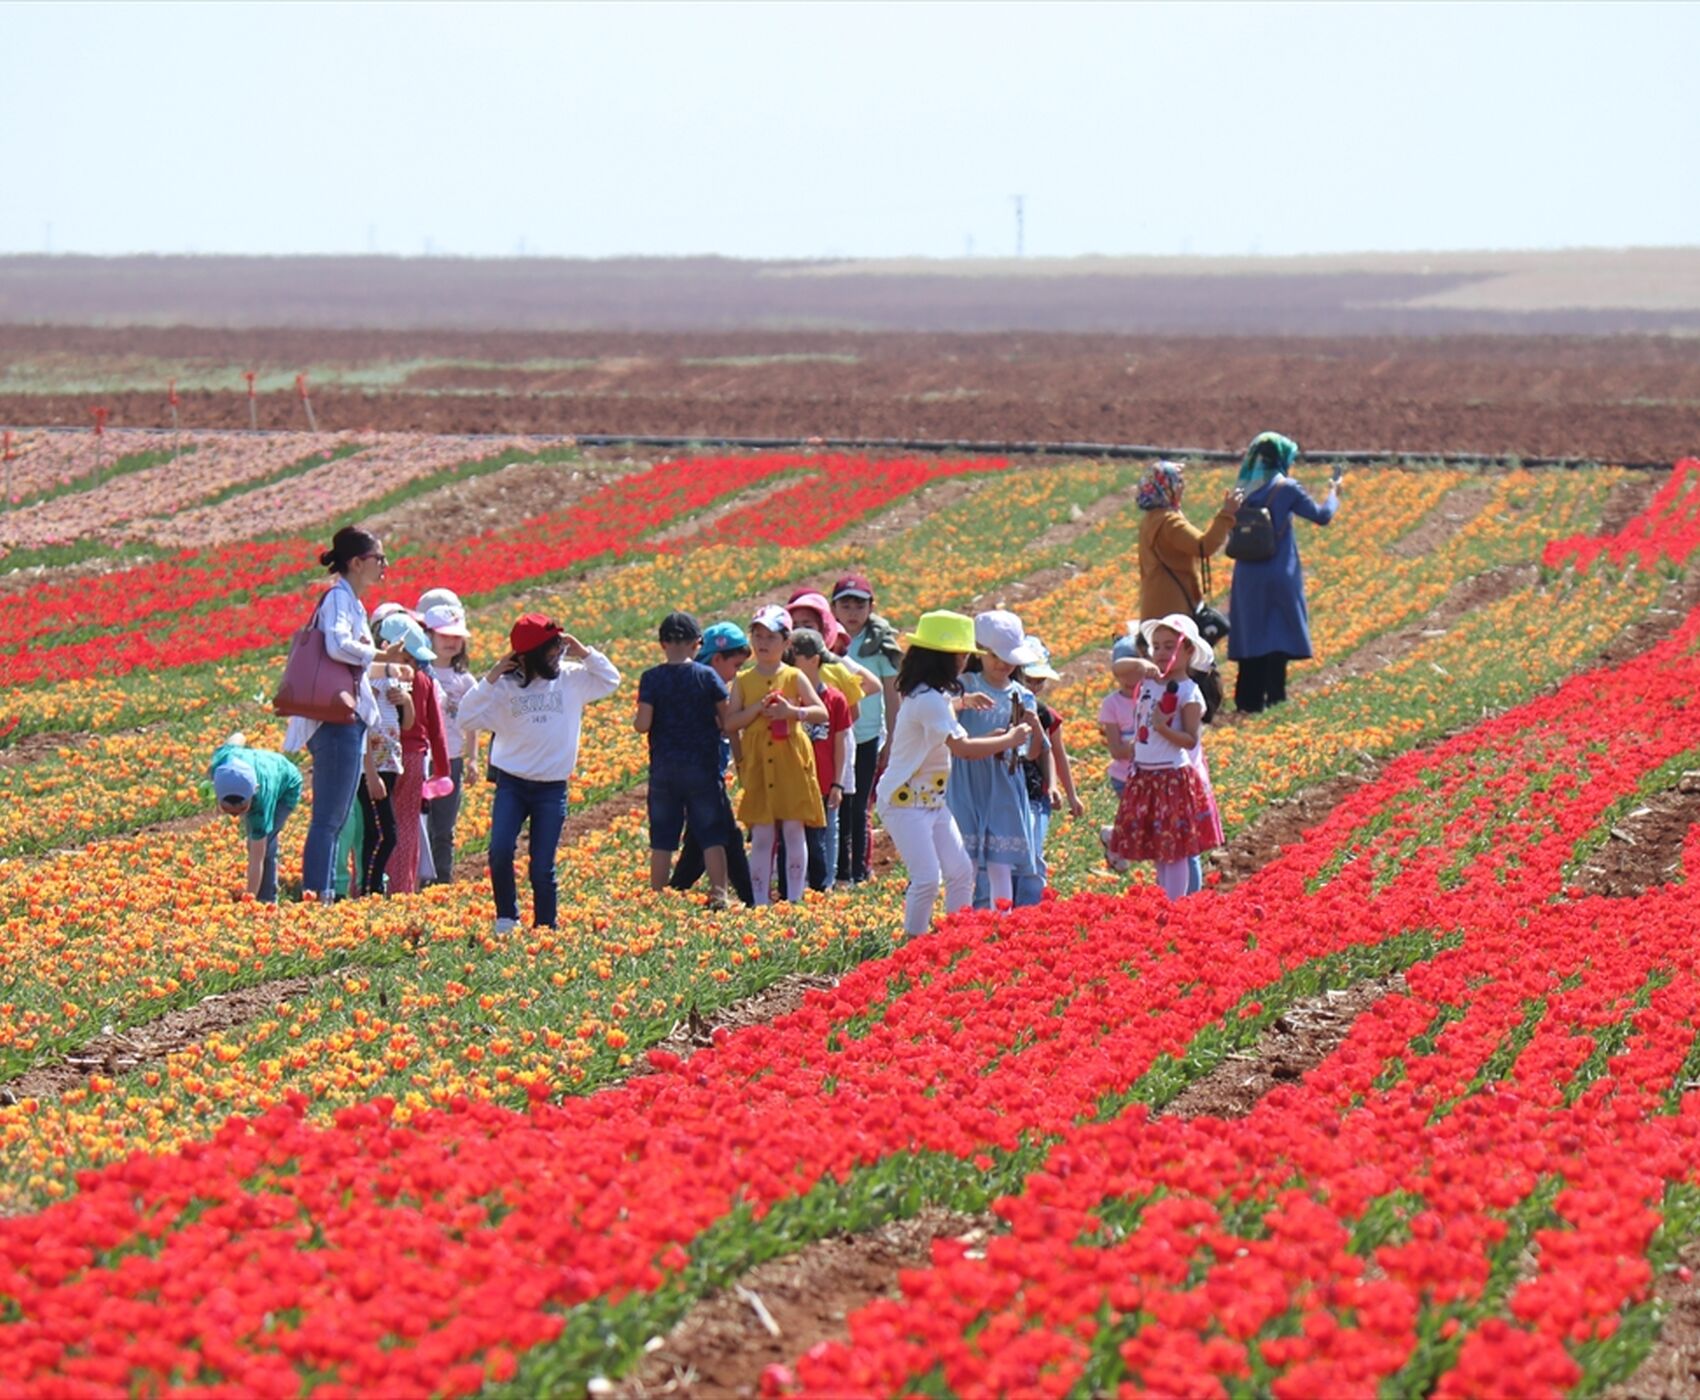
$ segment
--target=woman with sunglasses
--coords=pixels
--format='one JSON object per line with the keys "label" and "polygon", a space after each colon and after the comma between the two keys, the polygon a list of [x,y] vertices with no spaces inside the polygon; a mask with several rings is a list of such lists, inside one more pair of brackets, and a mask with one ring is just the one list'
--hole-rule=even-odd
{"label": "woman with sunglasses", "polygon": [[378,650],[362,599],[383,577],[388,563],[379,539],[356,526],[341,528],[318,558],[335,580],[322,598],[314,622],[324,632],[327,655],[354,668],[359,676],[355,719],[349,723],[322,723],[297,716],[289,720],[283,750],[293,753],[304,748],[312,755],[312,808],[302,856],[302,889],[327,902],[335,899],[335,861],[340,835],[350,815],[362,775],[367,732],[379,716],[369,672]]}

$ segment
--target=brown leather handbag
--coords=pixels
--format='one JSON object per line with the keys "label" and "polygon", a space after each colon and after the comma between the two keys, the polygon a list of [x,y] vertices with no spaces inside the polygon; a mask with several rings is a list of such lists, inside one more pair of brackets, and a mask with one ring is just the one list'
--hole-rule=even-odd
{"label": "brown leather handbag", "polygon": [[350,724],[357,718],[358,668],[329,656],[324,632],[319,625],[319,614],[328,591],[320,599],[307,623],[295,634],[280,685],[272,703],[275,713],[286,716],[298,716],[323,723]]}

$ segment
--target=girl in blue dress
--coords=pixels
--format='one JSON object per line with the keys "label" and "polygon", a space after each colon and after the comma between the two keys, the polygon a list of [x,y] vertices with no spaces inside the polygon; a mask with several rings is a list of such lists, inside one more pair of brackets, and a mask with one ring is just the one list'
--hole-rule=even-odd
{"label": "girl in blue dress", "polygon": [[[1015,878],[1038,874],[1037,839],[1019,758],[1037,759],[1046,741],[1037,724],[1026,750],[954,762],[945,797],[962,836],[965,851],[976,866],[976,889],[986,891],[975,907],[1009,909],[1013,903]],[[963,709],[960,720],[970,739],[1005,733],[1020,721],[1035,719],[1035,697],[1012,676],[1020,666],[1042,664],[1041,654],[1026,637],[1019,617],[1002,610],[980,613],[975,620],[975,641],[980,648],[979,669],[963,676],[964,694],[986,696],[989,708]]]}

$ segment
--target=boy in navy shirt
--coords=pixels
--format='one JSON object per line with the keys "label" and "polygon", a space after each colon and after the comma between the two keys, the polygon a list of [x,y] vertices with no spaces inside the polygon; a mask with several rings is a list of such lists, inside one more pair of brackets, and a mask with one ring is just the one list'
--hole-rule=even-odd
{"label": "boy in navy shirt", "polygon": [[672,865],[687,819],[700,844],[711,887],[710,907],[726,907],[728,830],[720,758],[723,723],[730,691],[714,670],[694,659],[703,632],[689,613],[672,612],[660,624],[659,640],[667,662],[646,671],[640,679],[634,729],[649,736],[650,772],[648,791],[652,889],[667,889]]}
{"label": "boy in navy shirt", "polygon": [[[726,847],[729,893],[735,893],[745,906],[755,905],[744,835],[736,820],[730,795],[724,785],[725,773],[733,765],[736,737],[721,736],[719,766],[721,785],[719,792],[724,827],[729,834]],[[706,627],[696,660],[711,667],[728,686],[752,654],[747,636],[738,624],[723,620]],[[706,871],[703,853],[694,831],[687,825],[683,844],[669,884],[675,890],[690,890]]]}

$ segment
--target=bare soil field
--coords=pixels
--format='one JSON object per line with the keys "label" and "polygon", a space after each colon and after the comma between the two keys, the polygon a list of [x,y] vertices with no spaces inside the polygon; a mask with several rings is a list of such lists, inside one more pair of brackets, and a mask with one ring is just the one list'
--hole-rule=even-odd
{"label": "bare soil field", "polygon": [[913,331],[1042,331],[1192,334],[1700,333],[1700,249],[1675,249],[1380,254],[1285,258],[1103,258],[758,262],[723,258],[629,259],[164,256],[119,258],[20,256],[0,258],[0,320],[11,323],[687,331],[752,327]]}
{"label": "bare soil field", "polygon": [[[317,419],[325,429],[713,436],[795,436],[1147,443],[1173,447],[1238,448],[1259,430],[1277,426],[1314,451],[1474,452],[1667,462],[1700,449],[1700,338],[1669,336],[1227,337],[1013,333],[880,334],[839,331],[621,332],[124,328],[0,325],[0,424],[86,426],[93,402],[111,408],[113,426],[167,426],[166,378],[180,377],[184,426],[238,428],[249,424],[241,370],[254,368],[287,385],[298,370],[310,371]],[[278,390],[257,401],[262,427],[303,427],[302,409],[292,392]]]}

